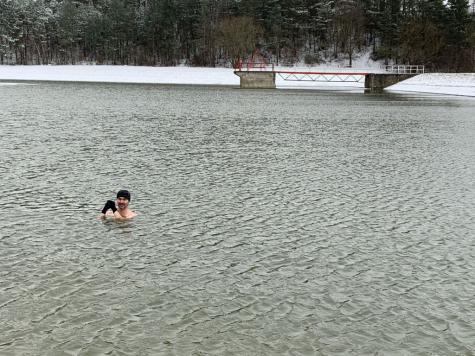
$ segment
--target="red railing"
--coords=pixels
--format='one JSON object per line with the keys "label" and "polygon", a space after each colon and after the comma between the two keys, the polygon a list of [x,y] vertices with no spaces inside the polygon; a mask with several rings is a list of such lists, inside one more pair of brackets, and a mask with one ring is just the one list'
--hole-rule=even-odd
{"label": "red railing", "polygon": [[285,81],[301,81],[324,82],[362,82],[365,80],[365,76],[369,73],[363,72],[319,72],[279,71],[275,71],[276,74]]}
{"label": "red railing", "polygon": [[273,72],[274,70],[274,64],[271,64],[263,62],[239,62],[236,66],[235,70],[240,71],[269,71]]}

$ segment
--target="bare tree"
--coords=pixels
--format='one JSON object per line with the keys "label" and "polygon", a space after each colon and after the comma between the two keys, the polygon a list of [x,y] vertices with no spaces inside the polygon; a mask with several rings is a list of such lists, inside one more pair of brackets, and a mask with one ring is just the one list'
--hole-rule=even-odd
{"label": "bare tree", "polygon": [[258,38],[262,32],[262,30],[259,26],[255,24],[252,18],[243,16],[245,17],[232,17],[221,20],[218,24],[217,30],[218,44],[224,51],[234,67],[236,67],[237,63],[252,52],[254,49]]}
{"label": "bare tree", "polygon": [[424,64],[429,67],[433,67],[441,55],[446,44],[441,30],[433,23],[429,21],[422,21],[418,19],[414,19],[405,25],[401,33],[401,45],[402,57],[406,62],[411,63]]}
{"label": "bare tree", "polygon": [[365,19],[363,11],[359,3],[351,0],[340,0],[336,5],[334,22],[336,33],[336,40],[338,43],[342,52],[346,53],[349,57],[349,65],[351,68],[355,49],[360,47],[364,38],[364,23]]}

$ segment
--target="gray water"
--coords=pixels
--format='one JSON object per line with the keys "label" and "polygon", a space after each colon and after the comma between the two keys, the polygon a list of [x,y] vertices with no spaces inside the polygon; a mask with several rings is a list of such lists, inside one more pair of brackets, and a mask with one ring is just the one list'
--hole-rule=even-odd
{"label": "gray water", "polygon": [[[310,91],[246,91],[233,88],[49,83],[0,87],[0,355],[471,355],[475,354],[475,100],[434,96],[372,95]],[[98,221],[99,210],[120,188],[132,191],[131,207],[140,215],[131,222]]]}

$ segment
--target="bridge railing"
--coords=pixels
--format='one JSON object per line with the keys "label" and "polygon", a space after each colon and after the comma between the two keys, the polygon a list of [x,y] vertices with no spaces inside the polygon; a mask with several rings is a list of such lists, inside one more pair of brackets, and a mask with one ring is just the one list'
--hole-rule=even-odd
{"label": "bridge railing", "polygon": [[274,71],[274,64],[271,64],[263,62],[243,62],[241,63],[240,63],[236,66],[236,70],[241,71]]}
{"label": "bridge railing", "polygon": [[394,73],[399,74],[421,74],[425,72],[425,66],[423,65],[387,65],[385,68],[386,72]]}

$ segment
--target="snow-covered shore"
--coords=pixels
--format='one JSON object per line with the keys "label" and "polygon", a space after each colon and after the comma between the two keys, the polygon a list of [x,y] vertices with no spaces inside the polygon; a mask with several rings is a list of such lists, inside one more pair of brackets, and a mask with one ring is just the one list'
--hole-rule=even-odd
{"label": "snow-covered shore", "polygon": [[426,73],[411,78],[384,89],[390,91],[415,92],[455,95],[475,97],[475,73]]}
{"label": "snow-covered shore", "polygon": [[[0,85],[4,85],[9,81],[64,81],[87,82],[123,83],[176,84],[203,85],[220,85],[239,86],[239,78],[234,73],[232,69],[224,68],[176,67],[149,67],[127,66],[93,65],[50,65],[42,66],[33,65],[29,66],[0,66]],[[453,74],[437,73],[429,74],[430,73],[417,76],[387,88],[388,91],[415,92],[469,96],[475,97],[475,73]],[[277,76],[276,82],[277,88],[289,88],[316,89],[337,88],[363,91],[364,82],[352,83],[296,82],[288,82]],[[305,71],[340,71],[363,72],[367,71],[376,72],[381,71],[376,68],[362,68],[356,69],[324,67],[316,67],[294,68],[278,68],[282,70]]]}
{"label": "snow-covered shore", "polygon": [[0,80],[56,81],[93,82],[116,83],[184,84],[221,85],[239,85],[239,78],[235,75],[231,69],[223,68],[174,67],[119,66],[105,65],[47,65],[43,66],[35,65],[27,66],[0,66]]}

